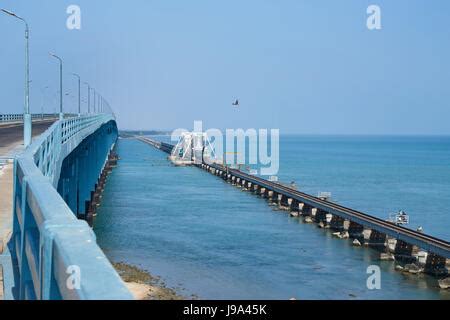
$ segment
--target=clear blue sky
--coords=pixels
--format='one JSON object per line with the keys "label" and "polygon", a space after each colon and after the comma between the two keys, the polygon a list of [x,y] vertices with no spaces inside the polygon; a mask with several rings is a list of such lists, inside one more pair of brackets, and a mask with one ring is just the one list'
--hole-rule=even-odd
{"label": "clear blue sky", "polygon": [[[57,105],[58,69],[57,62],[47,56],[51,50],[63,57],[65,62],[65,92],[76,94],[76,81],[69,73],[77,72],[105,96],[115,109],[121,129],[170,129],[180,127],[191,128],[194,120],[203,120],[206,127],[227,128],[279,128],[282,133],[381,134],[450,134],[450,1],[402,0],[365,0],[290,1],[136,0],[121,1],[91,0],[51,1],[2,0],[0,6],[12,10],[28,19],[31,29],[31,109],[40,113],[43,87],[50,86],[45,95],[45,111],[54,111]],[[23,104],[23,26],[8,16],[0,15],[0,112],[21,112]],[[369,4],[378,4],[382,11],[382,31],[369,31],[366,27],[366,9]],[[71,4],[80,5],[82,15],[82,31],[71,31],[66,28],[66,7]],[[75,97],[67,97],[67,109],[75,112]],[[241,102],[240,109],[232,108],[231,103],[237,97]]]}

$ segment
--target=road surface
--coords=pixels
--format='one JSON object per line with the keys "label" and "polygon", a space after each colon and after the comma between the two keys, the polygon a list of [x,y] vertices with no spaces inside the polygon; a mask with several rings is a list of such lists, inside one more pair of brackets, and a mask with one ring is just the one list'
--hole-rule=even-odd
{"label": "road surface", "polygon": [[[0,126],[0,157],[4,157],[11,156],[12,151],[17,148],[23,145],[23,124],[16,124],[10,125],[4,124]],[[48,120],[36,122],[33,122],[32,131],[33,137],[40,135],[56,121],[56,119],[52,120]]]}

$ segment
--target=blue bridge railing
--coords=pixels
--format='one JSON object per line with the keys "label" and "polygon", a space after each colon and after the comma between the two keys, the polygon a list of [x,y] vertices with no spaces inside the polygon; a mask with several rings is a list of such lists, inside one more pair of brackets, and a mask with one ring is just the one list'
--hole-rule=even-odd
{"label": "blue bridge railing", "polygon": [[[15,159],[14,174],[14,205],[13,234],[8,246],[10,250],[15,272],[13,294],[15,299],[98,299],[103,300],[133,298],[120,277],[97,244],[95,234],[86,222],[78,218],[58,192],[57,188],[61,173],[61,167],[65,158],[72,152],[88,137],[98,134],[110,134],[113,129],[117,132],[114,116],[110,114],[99,114],[75,117],[57,121],[43,134],[39,137],[19,156]],[[117,135],[107,138],[98,136],[110,149],[114,145]],[[102,155],[99,161],[105,165],[108,154]],[[107,125],[109,130],[100,130]]]}
{"label": "blue bridge railing", "polygon": [[[23,121],[23,114],[0,114],[0,123],[14,122],[18,122]],[[59,114],[53,114],[43,113],[39,114],[31,114],[32,120],[37,120],[42,119],[40,120],[53,119],[58,118]]]}

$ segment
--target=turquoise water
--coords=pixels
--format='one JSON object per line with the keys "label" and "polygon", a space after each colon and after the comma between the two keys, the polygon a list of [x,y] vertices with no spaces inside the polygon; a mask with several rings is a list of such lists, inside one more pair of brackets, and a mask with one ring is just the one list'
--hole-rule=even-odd
{"label": "turquoise water", "polygon": [[[183,295],[195,294],[201,298],[218,299],[378,299],[449,299],[449,294],[436,288],[436,280],[427,276],[410,276],[395,272],[393,262],[378,262],[375,251],[352,247],[350,241],[333,239],[329,231],[302,222],[270,207],[265,200],[231,186],[220,179],[196,168],[171,166],[166,159],[167,155],[138,141],[120,140],[117,147],[121,160],[109,178],[95,224],[99,244],[112,261],[123,261],[138,265],[163,278],[169,286],[182,288]],[[411,227],[422,225],[427,233],[449,239],[450,215],[446,212],[450,205],[450,137],[346,137],[282,136],[280,150],[280,180],[288,182],[294,179],[301,190],[314,194],[320,191],[332,192],[334,201],[385,218],[390,212],[402,209],[411,215]],[[373,264],[381,266],[381,290],[368,290],[366,284],[368,266]]]}

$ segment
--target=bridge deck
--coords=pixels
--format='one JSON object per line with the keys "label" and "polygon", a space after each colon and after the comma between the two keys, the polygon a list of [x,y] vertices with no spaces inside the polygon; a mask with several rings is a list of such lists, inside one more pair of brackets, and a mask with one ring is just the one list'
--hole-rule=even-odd
{"label": "bridge deck", "polygon": [[[230,169],[218,164],[209,164],[212,168],[224,171],[228,170],[232,175],[254,184],[256,184],[310,206],[341,217],[378,231],[394,238],[402,240],[410,244],[418,246],[424,250],[432,252],[450,260],[450,242],[400,226],[362,212],[331,202],[324,200],[265,179],[248,174],[236,169]],[[172,145],[159,142],[149,138],[139,137],[140,140],[158,148],[166,153],[170,153]]]}
{"label": "bridge deck", "polygon": [[[6,123],[0,125],[0,157],[12,156],[13,150],[23,144],[23,124],[19,123]],[[33,122],[32,131],[33,138],[41,134],[51,126],[57,119],[46,120]]]}

